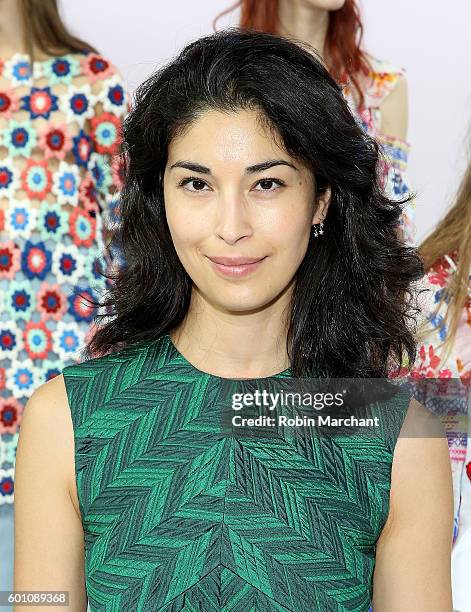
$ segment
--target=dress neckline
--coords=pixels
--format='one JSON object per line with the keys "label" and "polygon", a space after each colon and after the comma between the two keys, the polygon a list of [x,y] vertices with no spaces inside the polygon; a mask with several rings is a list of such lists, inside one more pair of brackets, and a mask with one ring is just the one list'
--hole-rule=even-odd
{"label": "dress neckline", "polygon": [[224,381],[245,381],[254,380],[258,381],[267,380],[273,378],[292,377],[292,371],[290,366],[284,370],[268,376],[262,377],[238,378],[221,377],[202,370],[193,365],[176,347],[171,338],[169,332],[162,337],[166,345],[167,350],[171,352],[173,356],[186,365],[190,369],[201,376],[205,376],[215,380]]}

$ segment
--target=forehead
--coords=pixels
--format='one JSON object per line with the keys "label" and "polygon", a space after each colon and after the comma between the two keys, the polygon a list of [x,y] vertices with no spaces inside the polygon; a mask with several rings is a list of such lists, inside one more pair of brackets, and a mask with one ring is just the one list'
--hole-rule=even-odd
{"label": "forehead", "polygon": [[243,110],[232,112],[225,112],[213,110],[208,110],[200,115],[182,134],[175,137],[169,145],[169,162],[174,161],[178,158],[189,156],[208,159],[223,163],[232,162],[239,162],[246,165],[248,160],[275,155],[287,159],[291,159],[290,155],[282,148],[279,138],[262,121],[259,113],[255,110]]}

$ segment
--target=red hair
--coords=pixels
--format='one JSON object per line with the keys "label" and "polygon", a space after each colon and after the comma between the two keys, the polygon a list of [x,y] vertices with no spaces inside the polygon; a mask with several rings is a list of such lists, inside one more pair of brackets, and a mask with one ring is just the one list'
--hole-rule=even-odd
{"label": "red hair", "polygon": [[[358,83],[358,77],[361,73],[368,74],[370,67],[366,57],[361,48],[361,44],[363,33],[363,27],[355,0],[347,0],[340,10],[330,11],[328,28],[323,52],[326,64],[331,74],[340,84],[344,85],[350,80],[358,92],[360,100],[360,106],[363,102],[363,93]],[[278,0],[240,0],[216,17],[213,22],[214,29],[219,18],[237,8],[241,7],[240,27],[246,29],[253,29],[273,34],[278,34],[278,18],[279,4]]]}

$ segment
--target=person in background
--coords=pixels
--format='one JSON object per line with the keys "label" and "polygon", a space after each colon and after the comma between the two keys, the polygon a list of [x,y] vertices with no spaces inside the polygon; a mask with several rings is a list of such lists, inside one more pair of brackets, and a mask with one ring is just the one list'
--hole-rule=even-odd
{"label": "person in background", "polygon": [[[407,141],[408,112],[407,84],[404,70],[365,52],[362,47],[363,28],[357,3],[353,0],[240,0],[217,16],[213,24],[215,29],[219,18],[235,9],[240,8],[240,26],[285,36],[309,43],[321,56],[332,75],[343,87],[344,94],[357,119],[365,130],[380,142],[386,155],[382,166],[383,180],[389,196],[400,201],[409,193],[407,173],[407,163],[410,146]],[[399,231],[406,244],[411,245],[415,243],[415,201],[411,197],[403,208]]]}
{"label": "person in background", "polygon": [[441,417],[447,433],[452,470],[454,494],[454,521],[452,562],[453,595],[454,607],[461,612],[471,610],[471,584],[469,580],[469,569],[471,565],[471,457],[469,407],[469,395],[471,378],[471,163],[463,178],[454,203],[434,230],[419,246],[426,272],[421,285],[425,290],[422,299],[423,320],[418,333],[419,342],[418,357],[411,372],[416,378],[448,379],[450,401],[455,401],[450,410],[443,410]]}
{"label": "person in background", "polygon": [[78,360],[80,350],[93,330],[93,309],[91,304],[109,284],[102,274],[111,260],[106,248],[108,229],[120,186],[120,175],[114,169],[114,156],[119,147],[122,119],[127,107],[122,79],[113,64],[90,45],[72,35],[61,19],[56,0],[1,0],[0,47],[0,426],[0,504],[13,504],[15,455],[24,404],[35,388],[59,374],[64,366]]}

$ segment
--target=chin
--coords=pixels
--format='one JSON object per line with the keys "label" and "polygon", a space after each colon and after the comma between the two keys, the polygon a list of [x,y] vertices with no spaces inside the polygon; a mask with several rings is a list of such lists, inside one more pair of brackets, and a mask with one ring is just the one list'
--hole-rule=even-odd
{"label": "chin", "polygon": [[345,4],[346,0],[305,0],[306,3],[314,8],[321,9],[329,11],[335,11],[341,9]]}
{"label": "chin", "polygon": [[242,314],[257,311],[265,307],[270,300],[268,299],[256,299],[253,297],[248,297],[245,299],[241,296],[226,296],[219,294],[217,299],[213,303],[217,306],[218,310],[224,311],[230,313]]}
{"label": "chin", "polygon": [[243,314],[257,311],[266,307],[271,302],[276,299],[276,295],[266,295],[258,290],[240,285],[231,289],[221,287],[220,291],[215,291],[215,286],[211,287],[211,291],[202,293],[206,300],[212,304],[217,310],[229,313]]}

